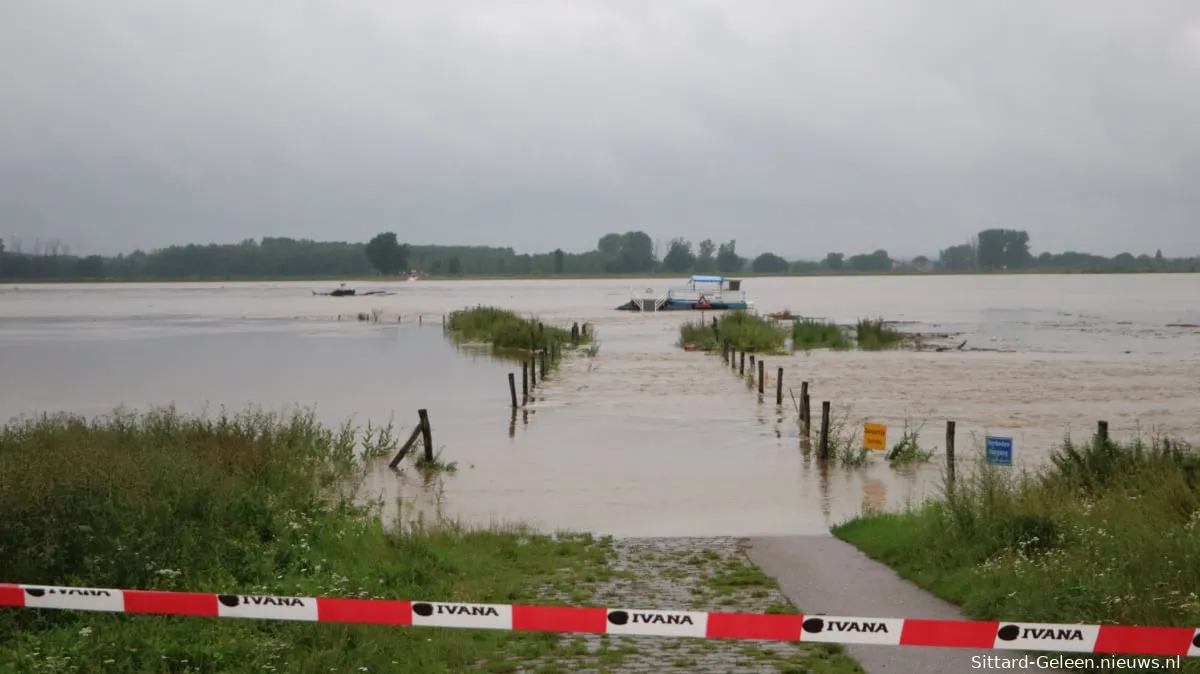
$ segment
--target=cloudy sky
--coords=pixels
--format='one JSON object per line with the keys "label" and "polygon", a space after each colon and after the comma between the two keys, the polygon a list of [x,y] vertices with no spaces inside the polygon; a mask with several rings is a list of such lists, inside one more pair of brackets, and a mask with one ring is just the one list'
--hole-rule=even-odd
{"label": "cloudy sky", "polygon": [[112,252],[187,242],[231,241],[268,235],[356,241],[390,229],[409,242],[506,245],[522,250],[589,250],[604,232],[642,229],[656,238],[736,239],[743,255],[770,250],[796,258],[886,248],[896,257],[935,252],[989,226],[1027,229],[1035,249],[1200,254],[1200,3],[1195,0],[538,0],[0,0],[0,238],[63,239],[75,253]]}

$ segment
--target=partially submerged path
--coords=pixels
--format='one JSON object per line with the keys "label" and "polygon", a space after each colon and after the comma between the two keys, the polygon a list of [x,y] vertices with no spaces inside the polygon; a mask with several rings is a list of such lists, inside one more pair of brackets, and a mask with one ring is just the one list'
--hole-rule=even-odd
{"label": "partially submerged path", "polygon": [[[852,546],[831,536],[752,537],[748,550],[750,560],[765,573],[777,579],[784,595],[804,613],[887,618],[921,618],[951,620],[965,619],[957,607],[930,594],[896,574],[892,569],[871,559]],[[973,657],[999,656],[1020,657],[1022,653],[987,650],[923,647],[846,645],[846,652],[856,660],[868,674],[956,674],[973,669]],[[1004,670],[1014,672],[1053,672],[1058,671],[1033,667]]]}

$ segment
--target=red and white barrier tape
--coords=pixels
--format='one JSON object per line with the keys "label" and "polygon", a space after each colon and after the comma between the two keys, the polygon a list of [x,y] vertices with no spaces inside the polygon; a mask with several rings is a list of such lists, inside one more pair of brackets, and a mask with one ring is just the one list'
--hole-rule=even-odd
{"label": "red and white barrier tape", "polygon": [[884,618],[814,615],[755,614],[456,603],[391,600],[261,596],[0,584],[0,606],[48,609],[213,617],[507,630],[755,640],[767,640],[859,644],[1200,657],[1200,629],[1187,627],[1153,627]]}

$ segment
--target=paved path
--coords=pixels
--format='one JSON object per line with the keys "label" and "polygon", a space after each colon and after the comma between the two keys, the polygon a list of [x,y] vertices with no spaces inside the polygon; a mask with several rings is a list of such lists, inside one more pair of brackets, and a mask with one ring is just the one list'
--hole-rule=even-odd
{"label": "paved path", "polygon": [[[956,606],[937,598],[901,577],[888,567],[869,558],[851,545],[830,536],[755,537],[750,540],[749,557],[762,571],[778,579],[784,595],[804,613],[823,613],[847,616],[946,619],[965,619]],[[974,670],[972,656],[997,656],[1020,657],[1020,652],[966,649],[847,645],[846,652],[859,662],[868,674],[957,674]],[[1006,669],[1007,672],[1039,672],[1043,674],[1059,670],[1033,668],[1027,669]]]}

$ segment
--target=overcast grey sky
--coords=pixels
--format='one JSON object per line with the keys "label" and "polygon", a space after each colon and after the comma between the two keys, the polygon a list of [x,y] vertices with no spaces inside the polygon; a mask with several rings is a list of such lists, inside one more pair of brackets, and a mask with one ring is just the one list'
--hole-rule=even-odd
{"label": "overcast grey sky", "polygon": [[795,258],[887,248],[895,257],[935,252],[986,227],[1026,228],[1036,250],[1200,254],[1200,3],[1195,0],[613,0],[0,0],[0,238],[61,238],[77,253],[109,253],[188,242],[231,241],[268,235],[361,241],[384,229],[415,243],[508,245],[523,251],[591,249],[604,232],[642,229],[657,239],[736,239],[743,255],[770,250]]}

